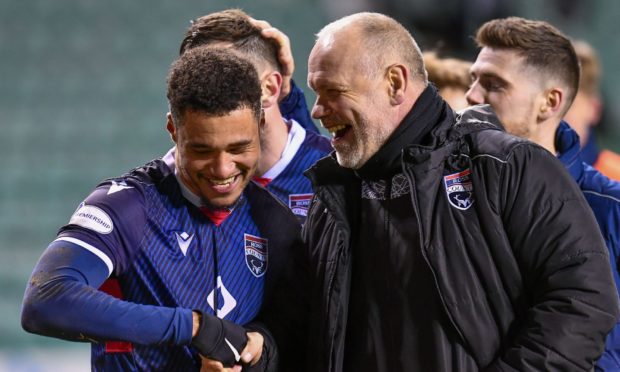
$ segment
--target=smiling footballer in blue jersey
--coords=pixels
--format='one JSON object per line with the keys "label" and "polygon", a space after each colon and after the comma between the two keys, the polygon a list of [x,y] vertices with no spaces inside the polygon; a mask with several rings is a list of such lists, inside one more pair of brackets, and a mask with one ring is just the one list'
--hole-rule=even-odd
{"label": "smiling footballer in blue jersey", "polygon": [[104,181],[83,201],[40,258],[30,278],[23,301],[22,326],[29,332],[70,340],[92,342],[92,370],[97,371],[198,371],[206,360],[220,367],[239,365],[256,370],[274,370],[276,361],[273,340],[268,330],[257,320],[257,315],[288,281],[278,278],[298,242],[299,224],[295,217],[282,203],[253,181],[260,152],[259,129],[263,121],[259,79],[252,64],[229,51],[195,47],[182,55],[172,67],[168,79],[168,95],[171,111],[168,115],[167,129],[176,146],[165,156],[135,169],[120,177]]}

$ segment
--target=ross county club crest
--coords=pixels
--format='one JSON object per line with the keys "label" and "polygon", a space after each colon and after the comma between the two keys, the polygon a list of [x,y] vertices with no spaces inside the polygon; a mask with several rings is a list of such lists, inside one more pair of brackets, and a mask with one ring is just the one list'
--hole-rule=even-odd
{"label": "ross county club crest", "polygon": [[253,275],[257,277],[264,275],[267,269],[267,265],[268,261],[267,257],[268,247],[268,241],[269,240],[248,234],[244,234],[244,247],[246,264]]}
{"label": "ross county club crest", "polygon": [[473,193],[473,186],[470,169],[466,169],[466,170],[456,173],[444,176],[444,183],[448,199],[451,205],[461,210],[468,210],[474,202]]}
{"label": "ross county club crest", "polygon": [[306,217],[308,212],[309,206],[313,196],[312,192],[307,194],[289,194],[289,207],[293,213],[298,216]]}

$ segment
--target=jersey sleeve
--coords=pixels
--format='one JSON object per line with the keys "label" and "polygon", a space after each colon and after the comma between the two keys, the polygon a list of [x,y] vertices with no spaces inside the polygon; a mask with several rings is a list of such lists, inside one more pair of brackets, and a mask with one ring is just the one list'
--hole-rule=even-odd
{"label": "jersey sleeve", "polygon": [[66,225],[61,228],[56,240],[68,242],[77,245],[99,257],[107,266],[109,275],[113,274],[120,275],[126,270],[132,257],[136,251],[140,249],[140,242],[147,219],[148,208],[142,184],[134,180],[117,179],[106,181],[99,185],[77,208]]}
{"label": "jersey sleeve", "polygon": [[79,245],[63,240],[58,240],[49,245],[38,262],[30,278],[24,297],[22,308],[22,327],[29,332],[75,341],[101,342],[111,340],[127,341],[143,345],[157,345],[162,344],[185,345],[191,341],[192,325],[192,310],[186,309],[137,304],[117,299],[97,289],[108,276],[108,266],[97,255]]}
{"label": "jersey sleeve", "polygon": [[136,181],[118,179],[102,183],[81,203],[70,219],[69,223],[61,228],[57,238],[48,247],[39,260],[31,276],[24,297],[22,309],[22,326],[29,332],[70,340],[100,342],[114,340],[131,342],[142,345],[158,345],[162,344],[185,345],[191,341],[192,325],[192,309],[186,309],[138,304],[117,299],[97,289],[109,276],[122,274],[130,264],[132,255],[139,249],[142,232],[147,220],[148,205],[142,184]]}

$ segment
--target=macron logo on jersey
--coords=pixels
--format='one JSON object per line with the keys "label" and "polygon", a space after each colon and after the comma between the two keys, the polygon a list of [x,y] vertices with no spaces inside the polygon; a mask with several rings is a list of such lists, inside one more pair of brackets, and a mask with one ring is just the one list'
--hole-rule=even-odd
{"label": "macron logo on jersey", "polygon": [[180,249],[184,256],[186,256],[187,252],[188,249],[194,237],[194,234],[190,235],[186,232],[182,232],[181,234],[175,232],[176,238],[178,244]]}
{"label": "macron logo on jersey", "polygon": [[125,181],[122,181],[117,183],[116,181],[112,181],[112,183],[106,195],[110,195],[123,190],[127,189],[131,189],[133,188],[132,186],[128,186]]}
{"label": "macron logo on jersey", "polygon": [[69,224],[77,225],[97,232],[103,234],[110,234],[113,230],[113,222],[109,215],[103,210],[95,206],[86,204],[82,202],[71,218]]}

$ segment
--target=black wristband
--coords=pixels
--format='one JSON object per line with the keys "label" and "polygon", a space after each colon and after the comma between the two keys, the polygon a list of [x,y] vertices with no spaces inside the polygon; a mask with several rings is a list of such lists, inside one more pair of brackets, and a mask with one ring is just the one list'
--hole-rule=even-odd
{"label": "black wristband", "polygon": [[192,344],[198,351],[201,355],[221,362],[226,367],[231,367],[240,362],[240,354],[247,344],[247,336],[245,328],[232,322],[218,318],[212,315],[202,313],[200,326],[196,335],[192,340]]}

